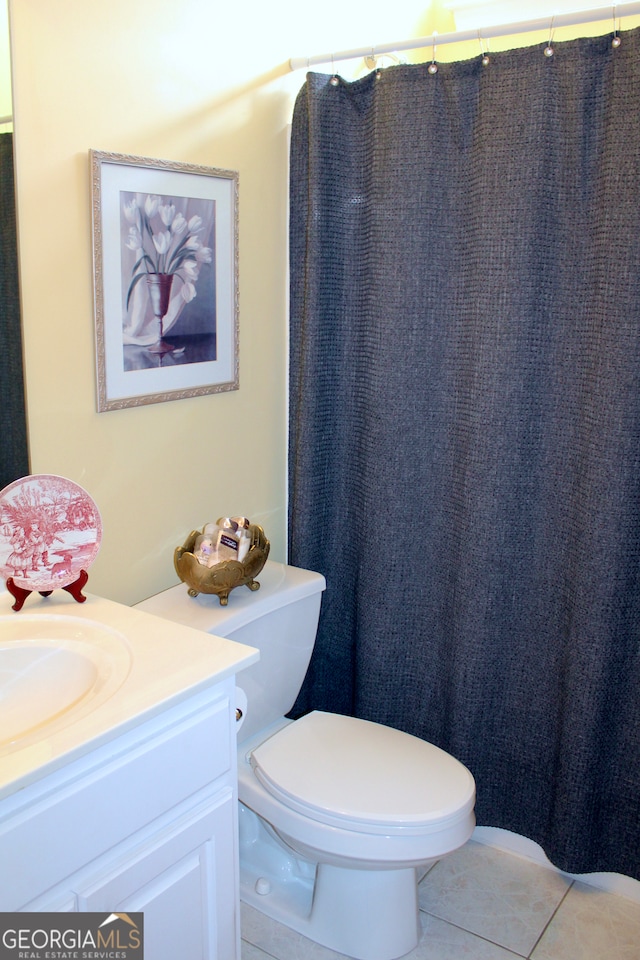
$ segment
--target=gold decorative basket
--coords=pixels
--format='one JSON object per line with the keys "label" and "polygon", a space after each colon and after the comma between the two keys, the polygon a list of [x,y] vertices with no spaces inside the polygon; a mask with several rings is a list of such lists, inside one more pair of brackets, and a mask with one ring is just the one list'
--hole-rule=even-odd
{"label": "gold decorative basket", "polygon": [[177,547],[174,552],[174,565],[180,580],[188,586],[188,595],[194,597],[200,593],[217,595],[221,605],[227,605],[230,592],[237,587],[245,585],[252,591],[259,590],[260,584],[255,578],[263,568],[270,552],[270,545],[261,526],[250,524],[249,529],[251,540],[250,547],[243,561],[230,560],[208,567],[200,563],[193,553],[197,539],[204,531],[192,531],[182,547]]}

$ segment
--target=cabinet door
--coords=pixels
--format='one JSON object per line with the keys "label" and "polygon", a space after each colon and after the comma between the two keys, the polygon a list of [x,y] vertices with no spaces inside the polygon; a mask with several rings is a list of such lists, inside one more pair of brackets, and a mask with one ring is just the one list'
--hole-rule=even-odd
{"label": "cabinet door", "polygon": [[20,791],[0,803],[0,910],[7,912],[25,908],[26,904],[105,855],[168,814],[207,789],[211,795],[213,782],[231,782],[235,776],[235,745],[231,716],[231,701],[227,687],[219,686],[172,708]]}
{"label": "cabinet door", "polygon": [[231,790],[224,790],[215,799],[183,816],[132,849],[129,845],[117,856],[101,864],[93,877],[86,877],[84,870],[81,882],[75,884],[72,877],[70,883],[76,894],[78,910],[96,912],[143,912],[145,955],[154,960],[239,960],[239,919],[237,915],[237,874],[234,856],[234,835],[236,827],[236,802]]}

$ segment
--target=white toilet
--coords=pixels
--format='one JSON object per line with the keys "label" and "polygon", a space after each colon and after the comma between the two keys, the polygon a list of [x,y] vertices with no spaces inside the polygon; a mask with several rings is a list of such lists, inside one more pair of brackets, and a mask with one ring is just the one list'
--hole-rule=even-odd
{"label": "white toilet", "polygon": [[302,684],[313,649],[325,579],[319,574],[269,561],[258,578],[261,588],[254,593],[243,587],[233,591],[225,608],[214,595],[190,597],[183,583],[138,605],[147,612],[259,648],[262,659],[239,675],[238,703],[243,712],[238,738],[241,899],[320,944],[359,960],[392,960],[414,949],[420,937],[417,884],[428,864],[465,844],[474,829],[475,784],[471,773],[461,763],[432,744],[389,727],[345,716],[313,711],[295,722],[286,719]]}

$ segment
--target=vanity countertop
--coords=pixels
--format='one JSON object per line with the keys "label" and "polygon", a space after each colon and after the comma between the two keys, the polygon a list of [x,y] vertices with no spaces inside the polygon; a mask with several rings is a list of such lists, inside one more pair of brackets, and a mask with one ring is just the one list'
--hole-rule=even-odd
{"label": "vanity countertop", "polygon": [[117,635],[120,651],[117,667],[118,677],[102,681],[102,693],[89,693],[61,714],[12,742],[0,744],[0,800],[165,710],[231,676],[258,660],[259,654],[255,648],[183,626],[130,607],[88,594],[81,605],[61,590],[48,597],[32,594],[19,612],[12,611],[13,597],[4,589],[0,589],[0,645],[10,637],[14,624],[22,620],[42,621],[46,618],[65,618],[73,635],[77,624],[78,634],[96,624],[106,627]]}

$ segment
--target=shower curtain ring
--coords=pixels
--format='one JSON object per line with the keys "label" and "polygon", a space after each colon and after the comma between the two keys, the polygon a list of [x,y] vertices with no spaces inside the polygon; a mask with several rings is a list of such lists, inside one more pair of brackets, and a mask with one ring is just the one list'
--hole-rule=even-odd
{"label": "shower curtain ring", "polygon": [[488,66],[490,64],[489,49],[489,45],[487,40],[487,47],[486,51],[485,51],[482,39],[479,30],[478,33],[478,38],[481,52],[482,56],[481,58],[481,62],[484,67]]}
{"label": "shower curtain ring", "polygon": [[619,21],[616,27],[616,6],[614,3],[613,8],[613,21],[614,35],[612,41],[612,47],[616,48],[620,47],[622,41],[618,34],[619,25]]}
{"label": "shower curtain ring", "polygon": [[554,56],[554,50],[552,46],[553,30],[553,26],[555,15],[553,15],[551,21],[550,30],[548,43],[544,50],[545,57],[550,58]]}
{"label": "shower curtain ring", "polygon": [[339,82],[339,79],[335,71],[334,56],[332,53],[331,58],[332,75],[329,82],[333,87],[338,86]]}
{"label": "shower curtain ring", "polygon": [[374,46],[371,49],[371,55],[372,65],[375,66],[375,79],[380,80],[382,73],[378,60],[378,59],[375,55],[374,50]]}
{"label": "shower curtain ring", "polygon": [[434,75],[438,72],[438,66],[435,61],[436,55],[436,45],[435,40],[437,35],[437,31],[434,31],[433,36],[432,57],[432,61],[428,68],[429,74]]}

